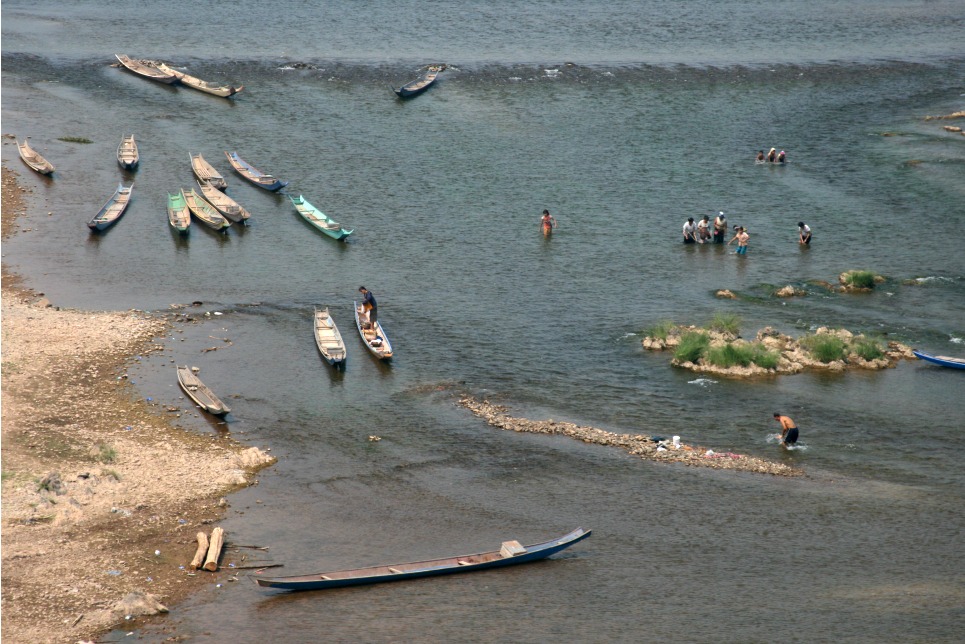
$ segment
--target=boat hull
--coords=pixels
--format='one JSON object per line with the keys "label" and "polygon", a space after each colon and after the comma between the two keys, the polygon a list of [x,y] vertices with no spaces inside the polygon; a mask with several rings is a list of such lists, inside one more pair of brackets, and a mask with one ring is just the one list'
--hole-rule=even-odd
{"label": "boat hull", "polygon": [[187,366],[183,367],[177,366],[178,382],[184,392],[194,403],[207,412],[217,416],[223,416],[230,412],[230,408],[219,399]]}
{"label": "boat hull", "polygon": [[324,360],[330,365],[336,367],[344,365],[347,355],[344,342],[338,329],[327,308],[320,310],[316,309],[314,317],[314,333],[317,347]]}
{"label": "boat hull", "polygon": [[298,213],[305,221],[321,232],[332,238],[340,241],[345,239],[355,231],[345,229],[310,203],[300,194],[297,198],[288,194],[290,200]]}
{"label": "boat hull", "polygon": [[266,174],[255,168],[239,157],[236,152],[231,152],[225,151],[225,154],[233,168],[237,173],[254,185],[258,187],[271,192],[275,192],[288,185],[289,182],[280,180],[269,174]]}
{"label": "boat hull", "polygon": [[497,551],[425,561],[374,567],[345,571],[338,571],[291,577],[265,578],[253,577],[259,586],[294,591],[327,589],[404,580],[433,576],[486,570],[533,562],[547,558],[591,536],[591,531],[580,528],[557,539],[527,546],[518,554],[504,556]]}
{"label": "boat hull", "polygon": [[125,212],[129,204],[132,193],[133,185],[126,187],[119,183],[117,190],[99,211],[87,224],[88,228],[93,232],[99,232],[107,229],[116,224]]}
{"label": "boat hull", "polygon": [[[390,360],[393,356],[392,346],[379,321],[377,320],[372,329],[365,329],[361,320],[362,306],[356,301],[354,304],[356,326],[363,343],[373,356],[381,360],[386,361]],[[381,338],[383,343],[379,346],[375,346],[372,341],[376,338]]]}
{"label": "boat hull", "polygon": [[26,141],[22,143],[17,142],[20,157],[24,163],[33,170],[43,175],[51,175],[55,170],[54,166],[37,152],[30,147]]}
{"label": "boat hull", "polygon": [[965,359],[953,358],[942,356],[936,356],[918,351],[913,351],[913,354],[919,359],[948,368],[959,369],[965,369]]}
{"label": "boat hull", "polygon": [[163,84],[171,85],[178,82],[178,78],[175,75],[163,72],[157,68],[142,64],[126,56],[114,54],[122,66],[122,67],[140,77],[145,78]]}

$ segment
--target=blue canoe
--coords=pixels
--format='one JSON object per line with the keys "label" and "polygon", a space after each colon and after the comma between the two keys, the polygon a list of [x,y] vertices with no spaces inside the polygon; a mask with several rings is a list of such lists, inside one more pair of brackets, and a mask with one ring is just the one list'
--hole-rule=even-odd
{"label": "blue canoe", "polygon": [[469,572],[532,562],[546,558],[590,536],[591,531],[578,528],[569,534],[545,542],[524,546],[515,541],[504,542],[499,550],[477,554],[449,557],[441,559],[321,573],[299,576],[268,578],[254,578],[258,586],[290,590],[315,590],[384,582],[455,573]]}
{"label": "blue canoe", "polygon": [[421,94],[430,88],[436,82],[438,75],[444,68],[443,66],[430,66],[419,78],[404,85],[398,89],[393,90],[401,98],[410,98]]}
{"label": "blue canoe", "polygon": [[917,358],[945,367],[959,369],[965,369],[965,359],[948,357],[946,356],[936,356],[916,350],[917,351],[912,351]]}
{"label": "blue canoe", "polygon": [[337,240],[343,240],[351,234],[354,230],[347,230],[340,225],[306,200],[301,194],[297,198],[289,195],[289,198],[299,215],[305,219],[311,225],[325,234]]}
{"label": "blue canoe", "polygon": [[232,166],[241,176],[257,186],[266,190],[274,192],[288,185],[288,181],[282,181],[269,174],[264,173],[251,165],[239,157],[236,152],[231,152],[225,151],[226,156]]}
{"label": "blue canoe", "polygon": [[129,203],[132,193],[133,183],[126,187],[120,183],[114,194],[92,219],[87,224],[92,231],[102,231],[115,224],[124,213]]}

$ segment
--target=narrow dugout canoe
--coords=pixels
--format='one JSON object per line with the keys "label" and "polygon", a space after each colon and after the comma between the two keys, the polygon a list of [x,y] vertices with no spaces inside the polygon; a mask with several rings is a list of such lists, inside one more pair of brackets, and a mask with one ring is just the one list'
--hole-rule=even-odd
{"label": "narrow dugout canoe", "polygon": [[297,591],[306,590],[316,590],[393,581],[456,573],[472,572],[533,562],[549,557],[591,536],[591,531],[578,528],[564,536],[540,543],[523,546],[517,541],[504,541],[500,549],[482,553],[449,557],[431,560],[294,576],[268,578],[252,577],[259,586]]}
{"label": "narrow dugout canoe", "polygon": [[196,374],[193,368],[177,366],[177,375],[179,384],[189,398],[204,410],[214,415],[224,415],[230,412],[230,408],[219,399],[210,388],[205,385]]}

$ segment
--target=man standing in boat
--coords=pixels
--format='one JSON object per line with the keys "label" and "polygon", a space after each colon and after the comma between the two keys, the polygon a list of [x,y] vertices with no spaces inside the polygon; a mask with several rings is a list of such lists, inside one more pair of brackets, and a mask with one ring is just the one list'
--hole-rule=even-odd
{"label": "man standing in boat", "polygon": [[369,325],[374,326],[377,321],[377,303],[375,297],[366,287],[360,286],[358,290],[363,296],[363,301],[362,305],[366,312]]}

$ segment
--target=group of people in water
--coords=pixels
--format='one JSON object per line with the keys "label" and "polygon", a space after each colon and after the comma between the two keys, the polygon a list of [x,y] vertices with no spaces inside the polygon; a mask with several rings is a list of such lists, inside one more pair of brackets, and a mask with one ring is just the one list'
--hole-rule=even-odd
{"label": "group of people in water", "polygon": [[[727,230],[728,224],[724,211],[719,211],[712,224],[708,215],[704,215],[700,220],[695,222],[694,217],[688,217],[682,228],[683,244],[705,243],[712,238],[714,243],[723,243]],[[746,254],[747,246],[750,237],[747,228],[736,225],[733,228],[734,234],[727,245],[737,242],[736,254],[741,255]],[[810,245],[812,237],[811,228],[803,222],[798,222],[799,236],[799,243],[803,245]]]}
{"label": "group of people in water", "polygon": [[777,163],[782,164],[786,163],[786,154],[784,150],[777,152],[773,146],[765,156],[764,150],[760,150],[755,160],[759,163]]}

